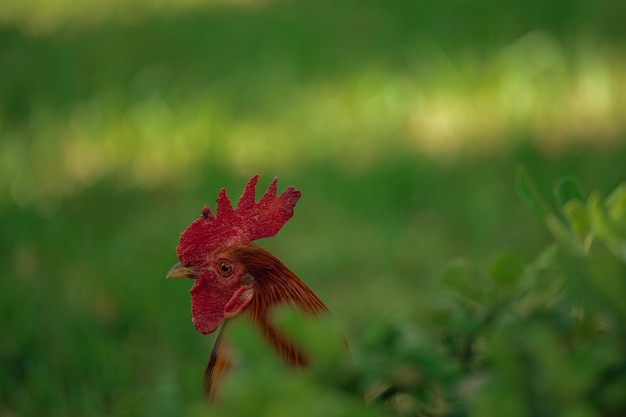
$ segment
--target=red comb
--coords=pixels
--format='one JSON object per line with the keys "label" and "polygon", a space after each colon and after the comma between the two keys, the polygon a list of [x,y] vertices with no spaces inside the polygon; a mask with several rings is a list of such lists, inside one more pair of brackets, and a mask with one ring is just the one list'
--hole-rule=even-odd
{"label": "red comb", "polygon": [[258,239],[274,236],[293,215],[293,208],[301,195],[299,191],[290,186],[281,194],[277,196],[277,177],[273,180],[268,189],[258,202],[255,202],[255,190],[258,179],[258,173],[249,180],[240,198],[236,209],[233,208],[224,188],[219,191],[215,218],[207,205],[203,208],[201,217],[193,222],[181,235],[177,249],[178,258],[185,264],[202,262],[208,253],[220,248],[224,248],[238,244],[246,244]]}

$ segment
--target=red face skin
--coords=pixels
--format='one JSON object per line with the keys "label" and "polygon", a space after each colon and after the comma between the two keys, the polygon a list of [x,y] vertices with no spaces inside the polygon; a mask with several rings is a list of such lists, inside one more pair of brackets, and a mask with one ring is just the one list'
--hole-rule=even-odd
{"label": "red face skin", "polygon": [[208,334],[213,332],[222,324],[225,319],[233,317],[242,312],[249,304],[254,294],[253,279],[246,271],[242,264],[234,260],[228,252],[219,252],[210,254],[206,262],[200,266],[179,267],[179,273],[184,269],[188,277],[196,280],[190,291],[192,299],[192,320],[196,329],[203,334]]}

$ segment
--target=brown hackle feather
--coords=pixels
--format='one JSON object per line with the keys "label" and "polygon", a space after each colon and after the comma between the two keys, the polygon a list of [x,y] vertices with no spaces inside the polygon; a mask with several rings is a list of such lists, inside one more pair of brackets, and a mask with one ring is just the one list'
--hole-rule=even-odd
{"label": "brown hackle feather", "polygon": [[[232,248],[229,253],[233,258],[241,263],[253,278],[254,294],[252,301],[243,314],[245,318],[251,321],[261,332],[265,339],[287,365],[295,367],[307,366],[310,361],[303,351],[293,343],[287,340],[275,327],[271,322],[270,312],[275,307],[281,305],[288,305],[307,314],[314,315],[324,314],[328,311],[326,307],[307,285],[303,282],[278,259],[264,249],[252,244]],[[215,388],[229,368],[228,351],[227,343],[224,336],[224,329],[228,322],[228,319],[223,325],[217,338],[204,375],[204,389],[209,400],[215,399]]]}

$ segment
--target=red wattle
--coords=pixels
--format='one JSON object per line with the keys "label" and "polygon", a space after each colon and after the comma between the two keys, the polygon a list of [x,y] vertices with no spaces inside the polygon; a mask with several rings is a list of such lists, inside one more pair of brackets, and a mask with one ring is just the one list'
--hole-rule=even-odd
{"label": "red wattle", "polygon": [[191,311],[192,309],[192,320],[197,331],[203,334],[208,334],[213,332],[224,322],[224,306],[228,301],[230,297],[226,294],[209,285],[207,281],[201,277],[198,277],[190,291],[192,302]]}

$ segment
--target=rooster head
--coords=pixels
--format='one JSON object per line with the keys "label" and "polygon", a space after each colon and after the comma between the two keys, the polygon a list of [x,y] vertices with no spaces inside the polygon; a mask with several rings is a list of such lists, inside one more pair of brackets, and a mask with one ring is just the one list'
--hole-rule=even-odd
{"label": "rooster head", "polygon": [[192,318],[195,328],[202,334],[212,333],[228,318],[236,316],[248,306],[254,295],[254,278],[249,274],[244,265],[231,255],[234,249],[250,244],[254,240],[274,236],[293,215],[293,209],[301,194],[299,190],[289,187],[281,194],[277,196],[277,179],[273,180],[268,189],[258,202],[255,201],[255,190],[259,175],[250,178],[234,210],[224,188],[219,192],[215,217],[207,205],[202,209],[200,217],[192,222],[190,226],[182,232],[176,251],[180,262],[173,266],[167,274],[167,278],[188,278],[196,280],[190,291],[192,300]]}

